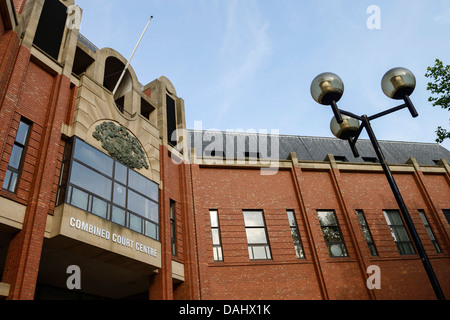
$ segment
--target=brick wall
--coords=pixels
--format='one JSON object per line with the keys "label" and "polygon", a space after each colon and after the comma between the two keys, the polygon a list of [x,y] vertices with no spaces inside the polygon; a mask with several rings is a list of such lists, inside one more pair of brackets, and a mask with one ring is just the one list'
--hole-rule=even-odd
{"label": "brick wall", "polygon": [[[261,176],[259,170],[192,165],[192,192],[194,201],[199,273],[199,286],[202,299],[410,299],[434,299],[435,296],[418,255],[400,256],[382,211],[398,208],[383,173],[369,173],[331,170],[280,170],[275,176]],[[450,262],[448,240],[448,225],[442,228],[443,214],[435,217],[433,207],[441,209],[449,205],[448,176],[440,174],[425,177],[426,186],[433,185],[428,192],[431,199],[425,200],[423,189],[415,173],[404,173],[395,175],[420,236],[444,291],[450,294],[450,283],[449,278]],[[250,261],[242,211],[246,209],[258,209],[264,212],[272,259],[267,261]],[[330,259],[317,216],[317,210],[334,210],[350,257]],[[219,215],[224,261],[214,263],[209,215],[209,209],[218,209]],[[286,214],[287,208],[295,211],[306,259],[297,259]],[[372,258],[356,214],[356,209],[363,209],[380,256]],[[382,274],[382,290],[371,291],[366,288],[367,268],[372,265],[380,266]],[[437,254],[416,209],[424,209],[443,251]]]}
{"label": "brick wall", "polygon": [[12,194],[2,191],[1,195],[26,205],[27,209],[22,230],[14,236],[10,244],[3,275],[3,281],[12,285],[9,299],[33,299],[39,267],[47,215],[53,212],[55,201],[55,196],[64,145],[61,140],[61,131],[62,125],[67,116],[73,94],[69,79],[63,76],[48,72],[35,63],[28,49],[21,47],[7,89],[6,95],[0,110],[2,121],[0,125],[0,136],[7,138],[0,141],[0,149],[2,153],[0,168],[0,184],[3,180],[21,116],[25,117],[33,123],[16,194]]}

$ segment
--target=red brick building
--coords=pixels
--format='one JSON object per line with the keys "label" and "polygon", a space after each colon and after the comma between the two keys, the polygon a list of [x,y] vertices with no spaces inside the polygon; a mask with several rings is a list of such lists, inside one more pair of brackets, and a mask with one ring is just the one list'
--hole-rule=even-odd
{"label": "red brick building", "polygon": [[[9,300],[97,298],[101,299],[212,300],[277,299],[281,300],[400,299],[434,299],[435,295],[402,219],[383,172],[368,141],[359,141],[360,158],[354,158],[345,142],[336,139],[259,134],[185,130],[184,103],[169,80],[164,76],[144,86],[140,84],[132,68],[128,69],[117,91],[113,91],[127,60],[111,48],[98,49],[70,23],[82,11],[71,1],[47,0],[0,0],[0,185],[0,296]],[[412,218],[444,293],[450,294],[450,152],[436,144],[385,141],[381,143]]]}

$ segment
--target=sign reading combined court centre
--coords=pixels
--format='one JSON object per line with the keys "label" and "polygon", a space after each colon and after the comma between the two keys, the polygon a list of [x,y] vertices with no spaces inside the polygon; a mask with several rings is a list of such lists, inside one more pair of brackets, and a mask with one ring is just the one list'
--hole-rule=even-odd
{"label": "sign reading combined court centre", "polygon": [[74,217],[71,217],[69,220],[70,227],[98,238],[104,239],[110,241],[115,244],[120,246],[134,250],[152,256],[156,258],[158,257],[158,253],[157,249],[151,247],[140,242],[121,235],[116,233],[111,232],[102,228],[81,220]]}
{"label": "sign reading combined court centre", "polygon": [[105,250],[105,254],[113,254],[120,255],[115,257],[111,256],[112,260],[120,259],[120,257],[128,258],[146,264],[149,270],[153,270],[162,266],[161,255],[161,244],[160,242],[145,235],[132,230],[67,204],[63,204],[56,208],[53,216],[48,219],[47,224],[48,238],[58,243],[60,236],[72,240],[81,245],[86,244],[90,246]]}

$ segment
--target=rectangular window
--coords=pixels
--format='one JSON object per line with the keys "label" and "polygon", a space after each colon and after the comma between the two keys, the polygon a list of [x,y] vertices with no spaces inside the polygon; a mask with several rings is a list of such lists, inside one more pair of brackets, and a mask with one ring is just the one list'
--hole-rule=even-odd
{"label": "rectangular window", "polygon": [[378,253],[374,243],[373,240],[371,233],[366,220],[364,214],[363,210],[356,210],[356,213],[360,223],[365,238],[370,252],[372,256],[378,256]]}
{"label": "rectangular window", "polygon": [[15,140],[11,154],[5,178],[3,182],[3,189],[13,193],[16,193],[18,181],[21,170],[22,165],[25,155],[26,147],[28,140],[31,125],[27,121],[21,120],[17,131]]}
{"label": "rectangular window", "polygon": [[408,255],[415,254],[415,250],[412,244],[400,214],[398,210],[384,210],[383,212],[392,235],[397,246],[398,250],[401,255]]}
{"label": "rectangular window", "polygon": [[435,248],[437,253],[442,253],[442,252],[438,243],[435,237],[428,220],[425,214],[425,211],[423,210],[418,210],[419,212],[420,217],[424,224],[428,234]]}
{"label": "rectangular window", "polygon": [[346,248],[340,228],[334,211],[317,211],[318,216],[322,231],[328,250],[330,257],[347,257],[348,255]]}
{"label": "rectangular window", "polygon": [[248,245],[249,256],[251,260],[267,260],[271,259],[271,255],[267,232],[265,224],[263,212],[261,211],[244,211],[244,219],[247,239]]}
{"label": "rectangular window", "polygon": [[213,249],[214,261],[223,261],[223,254],[221,241],[220,226],[219,222],[218,211],[216,210],[210,210],[210,214],[211,230],[212,235]]}
{"label": "rectangular window", "polygon": [[65,151],[57,197],[57,205],[62,204],[62,198],[68,204],[130,229],[159,241],[159,185],[110,157],[75,137],[74,142],[67,142]]}
{"label": "rectangular window", "polygon": [[295,249],[297,258],[300,259],[304,259],[305,257],[301,241],[301,239],[297,223],[295,216],[295,212],[292,210],[287,210],[287,214],[289,222],[291,234],[292,236]]}
{"label": "rectangular window", "polygon": [[172,200],[170,200],[170,217],[171,237],[171,251],[173,256],[176,256],[177,254],[176,235],[176,223],[175,206],[175,202]]}

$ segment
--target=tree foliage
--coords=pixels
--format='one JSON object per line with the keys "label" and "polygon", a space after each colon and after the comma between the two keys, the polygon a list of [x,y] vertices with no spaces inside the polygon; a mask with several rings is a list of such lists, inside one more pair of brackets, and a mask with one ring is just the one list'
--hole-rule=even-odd
{"label": "tree foliage", "polygon": [[[431,79],[431,82],[428,83],[427,90],[431,92],[434,96],[429,97],[429,102],[433,102],[433,106],[438,106],[444,109],[450,110],[450,65],[444,66],[443,62],[436,58],[435,65],[432,67],[428,67],[427,70],[426,77]],[[438,138],[435,140],[439,143],[441,143],[446,139],[450,139],[450,132],[445,129],[439,126],[436,132]]]}

